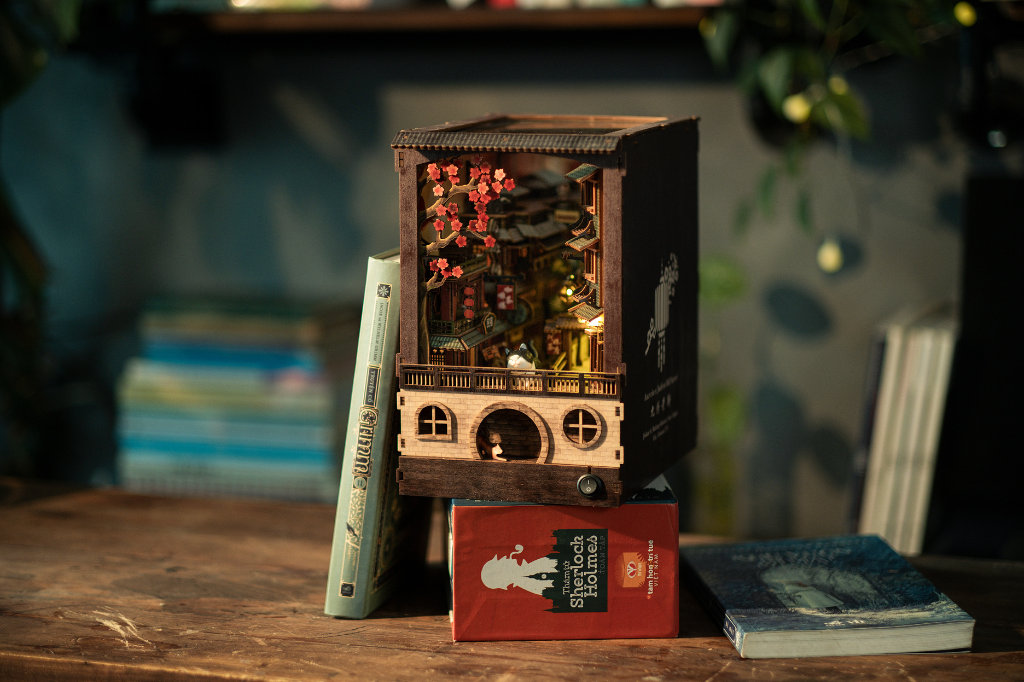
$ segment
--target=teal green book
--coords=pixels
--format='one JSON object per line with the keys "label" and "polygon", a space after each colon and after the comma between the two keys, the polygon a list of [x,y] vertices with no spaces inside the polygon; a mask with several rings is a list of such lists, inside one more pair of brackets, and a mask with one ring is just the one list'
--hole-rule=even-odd
{"label": "teal green book", "polygon": [[395,361],[398,350],[400,277],[398,251],[394,250],[369,259],[342,467],[339,496],[324,613],[337,617],[365,618],[392,594],[405,560],[411,558],[418,544],[416,532],[423,500],[398,496],[396,474],[398,452],[395,441],[397,426],[396,412]]}

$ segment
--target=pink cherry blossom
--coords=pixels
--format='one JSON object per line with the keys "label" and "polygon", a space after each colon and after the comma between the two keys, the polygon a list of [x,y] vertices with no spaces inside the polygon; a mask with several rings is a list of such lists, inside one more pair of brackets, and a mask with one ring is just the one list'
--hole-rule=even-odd
{"label": "pink cherry blossom", "polygon": [[489,221],[489,216],[485,213],[483,213],[478,216],[479,223],[483,226],[485,227]]}
{"label": "pink cherry blossom", "polygon": [[461,230],[463,224],[458,218],[452,219],[450,224],[453,231],[457,232]]}
{"label": "pink cherry blossom", "polygon": [[450,176],[458,176],[459,168],[452,163],[445,168],[445,172]]}
{"label": "pink cherry blossom", "polygon": [[440,219],[436,219],[433,223],[435,230],[439,232],[443,230],[445,225],[444,221]]}
{"label": "pink cherry blossom", "polygon": [[436,209],[437,215],[442,216],[446,216],[450,209],[449,209],[447,205],[443,204],[439,204]]}
{"label": "pink cherry blossom", "polygon": [[480,214],[485,214],[487,209],[486,203],[480,202],[475,203],[474,207],[476,211]]}
{"label": "pink cherry blossom", "polygon": [[482,171],[490,171],[491,167],[489,163],[485,162],[484,162],[479,165],[479,166]]}
{"label": "pink cherry blossom", "polygon": [[468,193],[469,200],[475,203],[479,201],[480,195],[478,191],[473,190]]}
{"label": "pink cherry blossom", "polygon": [[472,179],[476,179],[480,176],[481,172],[479,168],[474,167],[470,169],[470,176]]}
{"label": "pink cherry blossom", "polygon": [[432,179],[436,182],[441,178],[441,172],[437,165],[432,163],[427,166],[428,173]]}
{"label": "pink cherry blossom", "polygon": [[444,269],[445,270],[441,270],[441,272],[442,276],[446,279],[452,275],[452,273],[450,270]]}
{"label": "pink cherry blossom", "polygon": [[496,242],[495,237],[489,235],[485,237],[484,242],[485,246],[489,248],[494,246]]}
{"label": "pink cherry blossom", "polygon": [[504,183],[504,187],[505,189],[510,191],[515,188],[515,184],[513,179],[509,178],[507,179],[506,179]]}
{"label": "pink cherry blossom", "polygon": [[493,182],[491,186],[492,187],[494,192],[496,193],[500,193],[502,189],[502,184],[499,182]]}
{"label": "pink cherry blossom", "polygon": [[451,271],[451,276],[458,278],[462,276],[463,272],[462,268],[459,266],[455,266]]}
{"label": "pink cherry blossom", "polygon": [[444,190],[442,186],[440,185],[436,185],[433,189],[433,194],[436,196],[441,196],[444,194]]}
{"label": "pink cherry blossom", "polygon": [[439,269],[438,264],[436,260],[430,262],[429,266],[431,270],[436,272]]}
{"label": "pink cherry blossom", "polygon": [[467,242],[467,238],[464,236],[460,236],[456,238],[455,243],[460,247],[465,247]]}
{"label": "pink cherry blossom", "polygon": [[501,180],[505,178],[505,171],[502,169],[497,169],[494,173],[494,175],[495,179],[500,181]]}
{"label": "pink cherry blossom", "polygon": [[448,268],[448,260],[444,258],[440,258],[434,261],[441,270],[444,270]]}
{"label": "pink cherry blossom", "polygon": [[483,158],[481,155],[474,155],[472,158],[472,163],[478,165],[482,164]]}

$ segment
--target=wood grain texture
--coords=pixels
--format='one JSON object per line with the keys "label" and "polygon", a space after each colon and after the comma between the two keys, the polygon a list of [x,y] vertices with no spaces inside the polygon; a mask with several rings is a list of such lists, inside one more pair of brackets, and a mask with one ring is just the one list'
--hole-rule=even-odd
{"label": "wood grain texture", "polygon": [[[415,456],[400,456],[399,461],[399,489],[402,494],[432,497],[456,497],[500,501],[511,501],[596,507],[618,507],[623,499],[618,468],[548,464],[528,462],[474,461]],[[599,477],[605,485],[600,492],[589,498],[578,492],[576,485],[579,477],[589,473]]]}
{"label": "wood grain texture", "polygon": [[[420,274],[418,267],[407,264],[417,262],[420,256],[418,221],[418,195],[417,188],[419,168],[425,161],[424,155],[414,150],[395,150],[395,168],[399,175],[399,240],[402,266],[400,276],[400,309],[418,311],[419,301]],[[399,331],[399,339],[402,362],[414,363],[420,362],[419,347],[419,320],[417,314],[401,315]]]}
{"label": "wood grain texture", "polygon": [[[1024,567],[1017,563],[929,558],[916,562],[927,575],[978,619],[975,654],[743,661],[684,589],[681,594],[681,636],[673,640],[452,643],[448,621],[443,568],[435,566],[366,621],[341,621],[322,614],[334,513],[331,506],[219,500],[181,500],[93,490],[53,496],[34,494],[14,495],[14,505],[0,508],[0,680],[52,681],[281,680],[418,680],[440,678],[522,680],[882,680],[1009,680],[1023,677]],[[9,499],[10,482],[0,481],[0,501]]]}

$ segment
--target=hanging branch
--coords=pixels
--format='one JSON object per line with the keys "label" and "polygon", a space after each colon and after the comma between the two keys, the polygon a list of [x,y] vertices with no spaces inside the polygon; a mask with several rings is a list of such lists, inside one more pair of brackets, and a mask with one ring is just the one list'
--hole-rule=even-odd
{"label": "hanging branch", "polygon": [[[425,249],[428,254],[436,254],[454,241],[459,248],[465,247],[468,242],[467,235],[480,240],[489,248],[495,245],[496,239],[487,233],[489,218],[487,210],[490,201],[497,199],[501,191],[514,189],[515,183],[501,168],[491,172],[491,166],[476,155],[469,163],[470,182],[459,184],[459,176],[463,163],[458,159],[428,164],[427,171],[433,184],[432,193],[438,198],[424,213],[419,226],[420,231],[431,220],[436,233],[434,240],[426,245]],[[430,262],[430,267],[434,274],[425,284],[427,291],[438,288],[450,277],[458,279],[462,274],[462,268],[457,266],[449,269],[447,259],[439,258]],[[458,216],[458,208],[454,200],[457,196],[466,194],[476,210],[476,218],[469,221],[466,232],[461,231],[464,225]],[[451,232],[447,237],[441,237],[446,228]]]}

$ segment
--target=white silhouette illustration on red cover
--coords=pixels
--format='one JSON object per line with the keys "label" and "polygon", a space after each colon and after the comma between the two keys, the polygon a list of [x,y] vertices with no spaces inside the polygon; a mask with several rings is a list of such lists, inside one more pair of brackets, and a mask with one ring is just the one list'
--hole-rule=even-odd
{"label": "white silhouette illustration on red cover", "polygon": [[523,545],[515,544],[515,550],[506,556],[499,558],[497,554],[482,567],[481,579],[485,586],[491,589],[507,590],[510,584],[537,595],[542,595],[544,589],[553,587],[553,578],[558,566],[555,559],[545,556],[530,562],[524,560],[520,563],[512,557],[523,552]]}

